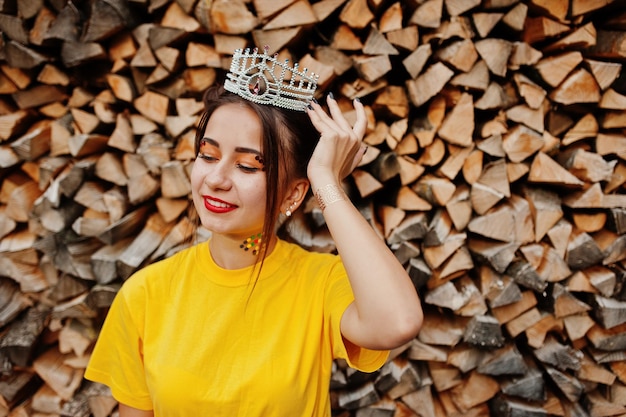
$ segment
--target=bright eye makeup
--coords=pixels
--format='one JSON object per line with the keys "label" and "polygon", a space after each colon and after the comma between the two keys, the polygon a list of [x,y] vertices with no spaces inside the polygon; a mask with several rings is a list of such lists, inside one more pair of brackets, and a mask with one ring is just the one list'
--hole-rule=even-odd
{"label": "bright eye makeup", "polygon": [[[265,166],[263,158],[259,152],[255,150],[246,148],[242,148],[236,147],[234,154],[234,163],[237,168],[246,173],[254,173],[260,171],[264,171]],[[198,157],[210,162],[218,161],[223,157],[218,143],[212,139],[208,138],[205,138],[201,140],[199,148]]]}
{"label": "bright eye makeup", "polygon": [[258,160],[254,158],[254,155],[246,155],[238,158],[237,167],[241,169],[246,172],[250,172],[250,173],[264,170],[264,165]]}
{"label": "bright eye makeup", "polygon": [[205,139],[202,139],[200,142],[199,151],[197,157],[207,160],[214,160],[219,159],[220,153],[219,148]]}

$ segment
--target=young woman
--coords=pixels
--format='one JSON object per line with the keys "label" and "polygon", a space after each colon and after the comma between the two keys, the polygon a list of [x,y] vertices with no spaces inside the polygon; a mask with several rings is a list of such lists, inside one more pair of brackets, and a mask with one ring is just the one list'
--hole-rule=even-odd
{"label": "young woman", "polygon": [[[354,127],[347,122],[331,94],[327,100],[328,114],[314,99],[300,111],[255,102],[231,83],[231,92],[214,86],[205,94],[206,109],[198,129],[196,158],[191,175],[193,202],[203,227],[211,231],[210,239],[136,272],[122,287],[109,311],[86,372],[86,378],[106,384],[120,404],[120,417],[147,416],[330,416],[329,386],[333,358],[343,358],[354,368],[371,373],[384,364],[389,350],[405,343],[416,336],[423,318],[418,295],[403,267],[343,193],[340,184],[358,163],[366,148],[361,142],[366,128],[366,114],[360,101],[354,101],[356,120]],[[314,190],[339,255],[311,253],[276,236],[279,215],[289,216],[302,205],[310,187]]]}

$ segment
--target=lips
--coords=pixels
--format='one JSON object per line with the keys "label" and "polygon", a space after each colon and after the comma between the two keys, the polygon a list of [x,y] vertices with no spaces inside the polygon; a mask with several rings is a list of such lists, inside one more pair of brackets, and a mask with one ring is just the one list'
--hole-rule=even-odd
{"label": "lips", "polygon": [[203,198],[205,208],[209,211],[216,213],[224,213],[229,212],[237,208],[237,206],[226,202],[222,200],[213,197],[205,196]]}

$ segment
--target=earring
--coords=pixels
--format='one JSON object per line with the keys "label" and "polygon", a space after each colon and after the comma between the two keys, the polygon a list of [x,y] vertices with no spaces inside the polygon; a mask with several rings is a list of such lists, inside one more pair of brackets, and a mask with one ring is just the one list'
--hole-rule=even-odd
{"label": "earring", "polygon": [[285,212],[285,215],[290,218],[293,213],[292,209],[293,210],[295,208],[296,204],[294,201]]}

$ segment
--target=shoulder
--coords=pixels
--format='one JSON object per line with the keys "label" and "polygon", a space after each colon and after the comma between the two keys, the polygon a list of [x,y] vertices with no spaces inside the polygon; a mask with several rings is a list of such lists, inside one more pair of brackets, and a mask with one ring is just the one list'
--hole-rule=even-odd
{"label": "shoulder", "polygon": [[297,270],[305,274],[308,272],[318,276],[325,275],[329,276],[339,274],[346,274],[340,257],[334,254],[311,251],[303,248],[296,244],[282,241],[278,247],[279,251],[277,262],[278,260],[285,268],[288,264],[290,270]]}
{"label": "shoulder", "polygon": [[195,256],[197,245],[184,249],[169,257],[145,266],[134,273],[124,282],[121,291],[125,296],[133,298],[148,293],[159,291],[167,291],[173,279],[181,276],[180,272],[186,270],[189,266],[195,264],[191,261]]}
{"label": "shoulder", "polygon": [[334,254],[317,252],[308,250],[296,244],[281,240],[278,249],[280,257],[291,262],[311,262],[323,264],[333,264],[341,261],[339,257]]}

